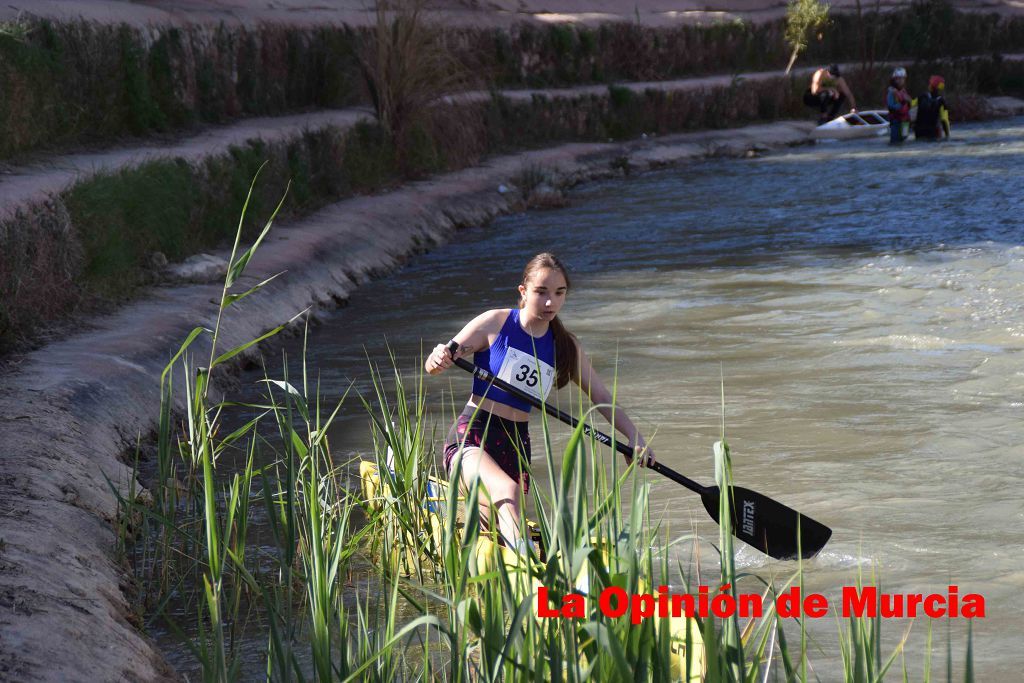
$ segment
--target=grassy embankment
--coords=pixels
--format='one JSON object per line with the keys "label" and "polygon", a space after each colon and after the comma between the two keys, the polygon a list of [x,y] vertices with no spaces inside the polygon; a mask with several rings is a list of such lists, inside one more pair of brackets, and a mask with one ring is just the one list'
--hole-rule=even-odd
{"label": "grassy embankment", "polygon": [[[174,261],[227,241],[255,167],[269,159],[268,176],[292,180],[295,188],[281,217],[300,217],[328,203],[356,194],[375,192],[408,179],[473,164],[486,155],[575,140],[596,140],[728,126],[805,114],[799,96],[805,84],[795,78],[753,83],[737,76],[730,86],[686,93],[634,92],[611,84],[606,96],[512,102],[499,96],[456,112],[450,107],[419,107],[397,127],[385,119],[387,104],[380,96],[381,69],[372,59],[388,31],[341,28],[165,28],[144,32],[126,27],[40,21],[0,26],[0,159],[56,147],[109,143],[126,137],[180,131],[198,123],[226,122],[242,116],[373,103],[380,122],[351,130],[321,129],[276,144],[254,143],[197,164],[168,160],[84,179],[48,203],[29,207],[0,222],[0,354],[31,343],[38,331],[63,318],[120,303],[157,277],[153,265],[156,251]],[[513,31],[452,29],[414,38],[411,44],[429,51],[389,47],[394,68],[413,63],[413,85],[398,96],[398,105],[423,104],[423,94],[474,88],[565,85],[655,79],[782,68],[788,55],[781,22],[755,25],[740,22],[660,30],[625,24],[588,28],[518,26]],[[1024,94],[1024,64],[1000,59],[999,53],[1024,50],[1024,21],[979,14],[951,14],[948,5],[933,0],[892,14],[835,15],[819,41],[812,42],[803,62],[858,61],[864,67],[850,76],[861,103],[879,101],[887,70],[876,62],[896,58],[912,61],[910,87],[919,89],[935,69],[947,75],[955,116],[980,117],[976,99],[955,97],[964,93]],[[471,77],[432,83],[439,75],[421,65],[425,53],[446,55],[447,62]],[[254,205],[264,207],[273,198],[257,195]],[[993,54],[983,59],[963,59],[971,54]]]}
{"label": "grassy embankment", "polygon": [[[267,680],[515,680],[519,681],[664,680],[706,672],[707,681],[812,680],[818,645],[811,646],[804,621],[782,618],[771,608],[775,594],[803,581],[803,565],[787,566],[781,578],[737,573],[731,530],[723,525],[713,553],[702,558],[703,570],[668,558],[692,555],[698,541],[649,516],[649,486],[578,429],[556,459],[547,420],[542,421],[537,456],[552,474],[547,490],[535,485],[529,495],[547,558],[511,564],[498,554],[479,553],[478,484],[471,487],[460,502],[454,489],[440,496],[431,483],[435,451],[422,373],[411,378],[398,369],[374,371],[372,394],[326,402],[303,358],[301,377],[267,378],[265,400],[254,406],[211,400],[210,379],[264,337],[228,350],[218,347],[219,323],[211,330],[197,328],[186,339],[161,378],[163,400],[150,500],[120,498],[120,549],[133,560],[145,624],[167,617],[168,605],[198,621],[197,630],[178,625],[206,681],[237,680],[253,637],[265,644]],[[664,584],[676,592],[696,592],[697,585],[728,586],[728,592],[762,594],[768,602],[761,618],[706,617],[675,639],[659,618],[639,622],[602,615],[593,596],[614,585],[634,593]],[[904,642],[882,644],[880,618],[837,619],[840,667],[845,682],[905,679]],[[336,460],[329,438],[333,420],[353,405],[368,414],[375,438],[374,459],[385,481],[364,498],[350,463]],[[592,596],[581,619],[536,619],[536,586],[545,585],[557,599],[578,590]],[[238,293],[234,285],[271,225],[268,221],[251,249],[241,250],[239,229],[219,307],[221,312],[261,287]],[[724,439],[716,451],[716,482],[727,490],[733,473]],[[931,633],[928,629],[924,680],[931,680]],[[967,630],[966,680],[972,680],[971,635]],[[187,397],[180,417],[171,408],[174,393]],[[720,519],[729,520],[729,496],[721,496]],[[952,648],[947,646],[946,669],[952,670]],[[197,339],[210,349],[197,358]],[[227,423],[243,425],[227,434]]]}
{"label": "grassy embankment", "polygon": [[[686,96],[658,91],[636,94],[624,88],[611,87],[608,96],[585,96],[569,99],[538,98],[524,104],[497,97],[481,105],[437,107],[430,120],[411,128],[408,143],[400,151],[380,127],[364,123],[346,131],[328,126],[280,143],[255,142],[195,165],[178,160],[156,161],[116,173],[98,175],[74,185],[57,199],[5,222],[5,277],[1,278],[0,344],[11,344],[61,315],[131,299],[138,288],[159,276],[150,263],[155,251],[174,261],[220,244],[230,235],[230,215],[238,210],[244,195],[244,181],[265,160],[269,177],[292,181],[295,188],[283,215],[290,218],[301,217],[333,201],[394,186],[411,177],[464,167],[489,154],[573,140],[603,140],[636,136],[643,132],[667,133],[797,115],[788,81],[760,82],[747,87],[717,88]],[[273,199],[258,195],[255,205],[264,207]],[[458,124],[472,121],[472,129]]]}
{"label": "grassy embankment", "polygon": [[[36,150],[115,141],[126,137],[179,130],[195,123],[222,123],[242,116],[271,115],[316,108],[335,108],[371,102],[364,84],[363,45],[375,39],[375,29],[339,27],[308,29],[268,25],[257,27],[155,27],[146,31],[126,26],[27,20],[0,26],[0,130],[0,160]],[[493,88],[546,87],[625,81],[663,80],[702,75],[783,69],[788,57],[783,20],[757,24],[734,22],[656,29],[630,24],[609,24],[598,28],[520,25],[510,30],[445,28],[439,36],[446,50]],[[958,13],[941,0],[929,0],[896,12],[834,13],[818,39],[811,41],[802,63],[904,61],[914,62],[1018,52],[1024,49],[1024,20],[977,13]],[[1022,91],[1020,73],[1000,83],[998,72],[973,81],[950,83],[951,90],[989,92],[994,89]]]}

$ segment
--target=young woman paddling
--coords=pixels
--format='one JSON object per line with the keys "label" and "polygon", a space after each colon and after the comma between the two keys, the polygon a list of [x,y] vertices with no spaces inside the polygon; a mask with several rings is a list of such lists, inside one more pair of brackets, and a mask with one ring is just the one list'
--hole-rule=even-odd
{"label": "young woman paddling", "polygon": [[[551,253],[542,253],[531,259],[524,270],[519,290],[519,308],[488,310],[471,321],[451,340],[458,344],[457,359],[472,354],[474,364],[488,369],[496,376],[545,401],[553,385],[560,388],[572,380],[599,406],[598,411],[611,423],[613,416],[611,393],[597,375],[574,335],[568,332],[557,317],[569,290],[569,277],[564,265]],[[480,504],[481,520],[495,516],[503,543],[523,553],[530,542],[523,538],[520,499],[529,489],[529,472],[521,464],[529,464],[531,455],[528,423],[530,404],[475,377],[471,397],[451,428],[444,446],[444,466],[449,475],[461,449],[461,481],[466,486],[478,476],[482,485]],[[625,437],[640,458],[639,466],[654,464],[654,455],[624,409],[615,408],[613,426]],[[453,365],[454,359],[446,344],[438,344],[427,359],[424,367],[429,374],[439,374]]]}

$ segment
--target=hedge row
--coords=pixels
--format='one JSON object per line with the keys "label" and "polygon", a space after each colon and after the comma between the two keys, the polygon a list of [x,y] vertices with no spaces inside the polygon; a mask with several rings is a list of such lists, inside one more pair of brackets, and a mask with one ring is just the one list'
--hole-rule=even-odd
{"label": "hedge row", "polygon": [[[302,28],[268,25],[252,28],[233,26],[141,29],[88,23],[39,21],[0,27],[0,160],[33,150],[109,142],[118,138],[179,130],[200,122],[222,122],[249,115],[269,115],[314,108],[334,108],[369,102],[358,57],[360,46],[373,39],[368,30],[345,27]],[[662,80],[714,73],[732,73],[778,69],[788,60],[781,21],[757,24],[736,21],[711,25],[650,28],[628,23],[607,24],[596,28],[523,24],[507,29],[443,28],[442,36],[454,55],[489,87],[544,87],[622,81]],[[803,62],[913,60],[1022,51],[1024,47],[1024,18],[955,12],[945,0],[925,0],[901,11],[867,15],[835,14],[819,40],[812,41]]]}
{"label": "hedge row", "polygon": [[332,127],[306,132],[278,144],[255,141],[195,164],[172,158],[82,180],[52,201],[27,209],[0,223],[0,353],[31,340],[36,331],[55,321],[98,304],[116,305],[133,297],[140,288],[154,281],[154,252],[159,252],[173,261],[221,244],[232,236],[250,181],[262,163],[267,161],[248,213],[255,222],[246,228],[250,235],[270,211],[288,181],[293,184],[281,220],[303,216],[326,204],[356,194],[377,191],[411,178],[472,165],[486,155],[568,141],[619,139],[645,133],[659,133],[728,126],[793,114],[800,108],[797,83],[782,79],[688,92],[635,92],[612,86],[605,95],[521,100],[496,96],[481,102],[441,105],[410,128],[405,139],[395,143],[375,124],[363,123],[344,130]]}

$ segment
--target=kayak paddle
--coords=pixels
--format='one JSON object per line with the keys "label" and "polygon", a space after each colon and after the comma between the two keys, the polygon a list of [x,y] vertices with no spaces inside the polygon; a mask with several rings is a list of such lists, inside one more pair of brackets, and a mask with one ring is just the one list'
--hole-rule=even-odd
{"label": "kayak paddle", "polygon": [[[826,545],[832,533],[831,529],[779,502],[752,490],[737,486],[731,486],[731,531],[739,539],[773,558],[783,560],[795,559],[798,555],[804,559],[812,558]],[[458,358],[454,363],[478,378],[524,400],[555,418],[575,428],[579,423],[578,419],[565,413],[495,376],[489,370],[476,366],[466,359]],[[704,486],[656,461],[649,468],[700,495],[704,507],[712,518],[719,524],[721,490],[718,486]],[[631,458],[635,453],[628,445],[615,440],[584,423],[583,430],[587,435]],[[451,341],[447,347],[453,358],[458,345]]]}

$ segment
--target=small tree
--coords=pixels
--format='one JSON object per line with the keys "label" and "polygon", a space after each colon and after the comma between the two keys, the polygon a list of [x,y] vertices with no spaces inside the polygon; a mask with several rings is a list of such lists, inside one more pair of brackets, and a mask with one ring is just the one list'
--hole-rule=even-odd
{"label": "small tree", "polygon": [[362,35],[359,57],[363,73],[378,121],[394,143],[400,164],[404,159],[409,138],[416,127],[428,125],[433,109],[455,93],[469,90],[475,83],[473,76],[456,57],[444,40],[442,31],[438,25],[428,20],[429,0],[376,0],[374,7],[376,20],[372,29]]}
{"label": "small tree", "polygon": [[789,74],[800,52],[806,49],[810,36],[828,21],[829,5],[821,0],[791,0],[787,6],[785,38],[788,45],[792,47],[792,53],[785,74]]}

